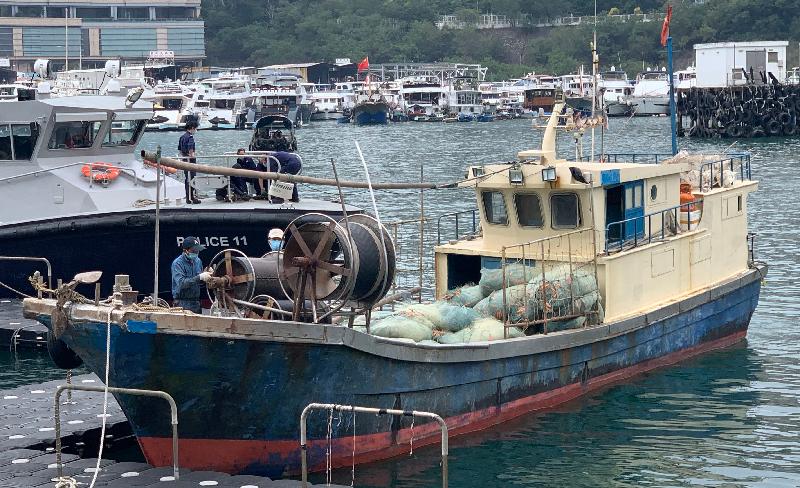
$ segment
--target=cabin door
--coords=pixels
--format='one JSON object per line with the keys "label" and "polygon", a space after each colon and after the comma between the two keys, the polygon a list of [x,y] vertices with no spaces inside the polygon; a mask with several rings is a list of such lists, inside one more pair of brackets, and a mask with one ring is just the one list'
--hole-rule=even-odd
{"label": "cabin door", "polygon": [[643,236],[645,231],[643,195],[643,180],[636,180],[638,181],[628,182],[623,184],[624,192],[624,217],[625,221],[624,230],[624,240],[629,240]]}

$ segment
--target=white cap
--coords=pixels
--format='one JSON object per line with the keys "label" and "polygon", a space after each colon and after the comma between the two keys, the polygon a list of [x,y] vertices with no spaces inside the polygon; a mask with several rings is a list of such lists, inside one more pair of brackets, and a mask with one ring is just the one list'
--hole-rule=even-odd
{"label": "white cap", "polygon": [[284,235],[284,233],[281,229],[277,228],[274,228],[270,230],[268,235],[268,239],[283,239]]}

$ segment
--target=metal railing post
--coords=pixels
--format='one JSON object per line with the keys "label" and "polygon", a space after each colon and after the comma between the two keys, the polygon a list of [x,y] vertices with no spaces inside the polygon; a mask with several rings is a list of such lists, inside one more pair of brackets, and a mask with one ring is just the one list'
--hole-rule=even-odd
{"label": "metal railing post", "polygon": [[51,263],[47,258],[41,257],[14,256],[13,256],[0,256],[0,261],[30,261],[41,262],[45,263],[47,269],[48,281],[48,288],[52,289],[52,276],[53,276]]}
{"label": "metal railing post", "polygon": [[342,412],[363,413],[378,415],[387,415],[424,418],[431,419],[437,422],[441,431],[442,482],[442,488],[448,488],[448,473],[449,439],[447,424],[442,417],[434,413],[428,412],[389,409],[332,404],[311,403],[304,408],[300,417],[301,479],[303,488],[308,488],[308,467],[307,450],[308,446],[307,425],[308,414],[313,410],[326,410]]}
{"label": "metal railing post", "polygon": [[[173,467],[173,472],[175,480],[179,479],[178,415],[176,403],[171,395],[163,391],[108,387],[107,390],[111,393],[124,394],[138,396],[147,396],[161,398],[165,400],[169,403],[171,416]],[[59,478],[63,477],[63,465],[61,461],[61,441],[60,404],[59,400],[63,390],[74,390],[96,392],[103,392],[107,389],[102,387],[68,384],[70,385],[59,385],[56,390],[55,395],[55,413],[56,457]]]}

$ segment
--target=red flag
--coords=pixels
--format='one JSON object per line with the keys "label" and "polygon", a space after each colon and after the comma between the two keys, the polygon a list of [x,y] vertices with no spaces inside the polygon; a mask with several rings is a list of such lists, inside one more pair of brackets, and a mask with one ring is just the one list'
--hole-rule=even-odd
{"label": "red flag", "polygon": [[359,73],[363,71],[365,71],[369,69],[369,61],[368,57],[365,57],[362,61],[358,63],[357,70]]}
{"label": "red flag", "polygon": [[668,4],[666,15],[662,26],[661,37],[661,45],[665,47],[667,43],[667,39],[669,36],[669,25],[671,20],[672,10],[672,6]]}

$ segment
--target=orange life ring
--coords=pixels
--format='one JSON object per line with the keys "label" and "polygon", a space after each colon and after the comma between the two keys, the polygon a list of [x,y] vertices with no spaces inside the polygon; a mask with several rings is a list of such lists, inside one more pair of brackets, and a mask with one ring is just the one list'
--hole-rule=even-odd
{"label": "orange life ring", "polygon": [[[174,168],[167,166],[161,165],[162,170],[167,174],[176,174],[178,170]],[[155,169],[157,166],[155,163],[149,160],[144,159],[143,162],[146,165]]]}
{"label": "orange life ring", "polygon": [[91,177],[94,182],[100,183],[106,185],[112,181],[119,177],[121,171],[118,167],[110,163],[105,163],[100,162],[96,163],[93,163],[82,165],[81,172],[84,177]]}

